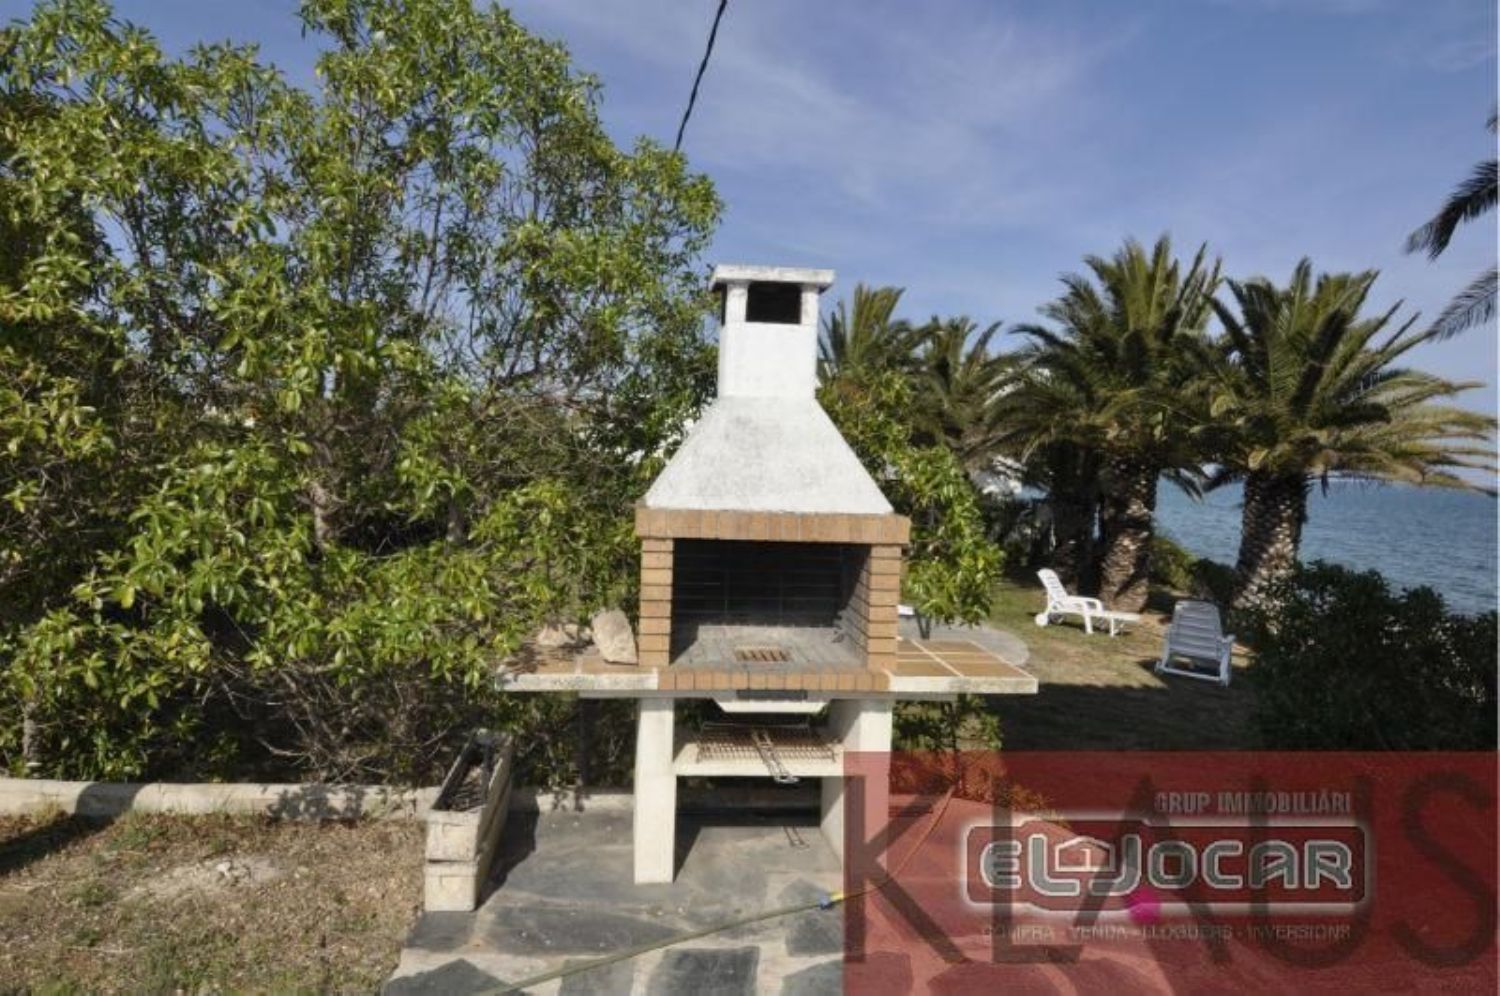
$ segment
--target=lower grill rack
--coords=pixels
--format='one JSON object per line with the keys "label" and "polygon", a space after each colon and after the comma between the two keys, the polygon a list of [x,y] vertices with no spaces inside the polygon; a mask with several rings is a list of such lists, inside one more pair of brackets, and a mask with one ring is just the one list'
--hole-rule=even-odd
{"label": "lower grill rack", "polygon": [[788,770],[787,764],[799,762],[832,762],[837,758],[834,747],[821,732],[808,725],[778,724],[750,724],[719,722],[704,722],[696,746],[697,759],[700,763],[759,760],[773,779],[780,784],[796,783],[799,779]]}

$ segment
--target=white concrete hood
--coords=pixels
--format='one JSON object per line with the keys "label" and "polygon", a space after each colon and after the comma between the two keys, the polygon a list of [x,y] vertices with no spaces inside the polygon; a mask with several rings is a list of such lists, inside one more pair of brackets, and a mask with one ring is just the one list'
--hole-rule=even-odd
{"label": "white concrete hood", "polygon": [[645,495],[644,507],[658,509],[826,514],[891,514],[893,508],[815,398],[819,293],[833,282],[833,271],[759,266],[718,266],[713,272],[713,284],[723,292],[723,319],[719,339],[718,396]]}
{"label": "white concrete hood", "polygon": [[643,502],[649,508],[766,512],[891,514],[892,506],[815,399],[720,398],[710,407],[648,491]]}

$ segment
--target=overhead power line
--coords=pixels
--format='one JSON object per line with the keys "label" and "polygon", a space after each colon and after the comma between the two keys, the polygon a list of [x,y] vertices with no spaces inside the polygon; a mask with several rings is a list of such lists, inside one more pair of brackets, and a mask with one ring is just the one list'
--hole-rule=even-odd
{"label": "overhead power line", "polygon": [[686,127],[693,111],[700,86],[711,57],[720,23],[729,0],[720,0],[707,41],[706,48],[695,77],[688,101],[678,128],[673,151],[680,151]]}

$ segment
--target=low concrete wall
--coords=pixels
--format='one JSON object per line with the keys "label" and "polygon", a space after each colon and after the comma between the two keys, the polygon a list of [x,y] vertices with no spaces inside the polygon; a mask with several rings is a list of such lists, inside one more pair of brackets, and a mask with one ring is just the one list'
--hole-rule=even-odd
{"label": "low concrete wall", "polygon": [[[404,819],[424,818],[437,794],[438,788],[397,789],[381,786],[341,786],[288,784],[204,783],[199,784],[82,782],[38,779],[0,778],[0,815],[13,816],[53,809],[87,816],[116,817],[130,810],[151,813],[264,815],[292,819],[343,819],[361,817]],[[684,812],[737,810],[818,809],[816,781],[792,790],[732,785],[710,790],[685,788],[680,792],[679,809]],[[515,787],[508,806],[511,812],[598,811],[631,812],[634,794],[628,789],[549,789]]]}
{"label": "low concrete wall", "polygon": [[0,815],[15,815],[52,809],[86,816],[113,817],[131,811],[151,813],[263,815],[289,819],[416,818],[426,813],[436,795],[436,788],[397,789],[381,786],[341,786],[313,784],[175,783],[116,783],[0,778]]}
{"label": "low concrete wall", "polygon": [[[677,812],[767,811],[818,811],[820,795],[817,779],[805,779],[801,785],[789,788],[739,784],[720,784],[714,788],[682,786],[678,791]],[[632,812],[634,808],[634,795],[630,789],[546,789],[519,786],[512,793],[510,808],[512,812]]]}

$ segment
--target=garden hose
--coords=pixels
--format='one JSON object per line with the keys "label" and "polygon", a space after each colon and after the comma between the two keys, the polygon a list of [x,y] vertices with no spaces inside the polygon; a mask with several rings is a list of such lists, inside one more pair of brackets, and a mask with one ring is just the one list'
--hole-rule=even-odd
{"label": "garden hose", "polygon": [[512,983],[501,984],[491,989],[481,990],[481,996],[520,992],[549,982],[635,958],[648,953],[736,928],[817,909],[829,910],[840,904],[884,889],[892,883],[929,838],[942,818],[954,794],[956,786],[947,791],[923,832],[898,865],[879,881],[850,892],[836,891],[815,900],[765,911],[643,944],[614,953],[564,966]]}

